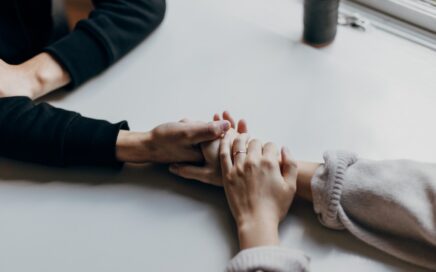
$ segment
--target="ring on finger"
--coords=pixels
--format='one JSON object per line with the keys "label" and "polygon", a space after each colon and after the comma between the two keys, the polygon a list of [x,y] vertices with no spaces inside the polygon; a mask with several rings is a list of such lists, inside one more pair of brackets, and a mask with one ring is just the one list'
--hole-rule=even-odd
{"label": "ring on finger", "polygon": [[233,157],[234,157],[239,154],[247,154],[247,150],[236,150],[238,151],[233,152]]}

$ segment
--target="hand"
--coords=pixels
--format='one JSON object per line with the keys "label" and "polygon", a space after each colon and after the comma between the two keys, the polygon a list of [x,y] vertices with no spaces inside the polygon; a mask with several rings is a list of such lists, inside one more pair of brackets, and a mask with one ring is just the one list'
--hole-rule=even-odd
{"label": "hand", "polygon": [[32,99],[35,99],[44,95],[69,83],[70,79],[68,74],[48,53],[42,53],[20,65],[12,65],[8,64],[2,60],[0,60],[0,97],[22,96],[26,96]]}
{"label": "hand", "polygon": [[[169,169],[171,173],[183,177],[183,178],[197,180],[209,184],[217,186],[222,186],[222,179],[220,162],[219,157],[219,153],[220,139],[215,139],[217,140],[201,143],[201,150],[205,160],[204,165],[184,164],[172,164]],[[214,121],[226,120],[230,122],[232,128],[227,133],[231,139],[235,139],[238,133],[246,133],[248,129],[245,120],[240,120],[237,125],[237,131],[235,121],[229,112],[225,111],[222,116],[222,120],[219,114],[215,114],[213,118]]]}
{"label": "hand", "polygon": [[205,122],[194,122],[186,120],[181,120],[183,121],[163,124],[146,133],[124,131],[120,131],[116,145],[116,155],[119,161],[128,162],[136,162],[141,163],[145,162],[162,163],[193,162],[192,163],[204,162],[204,158],[200,148],[200,143],[213,140],[221,137],[224,133],[230,129],[230,123],[224,120],[207,123]]}
{"label": "hand", "polygon": [[[263,146],[259,140],[254,139],[249,142],[247,134],[239,134],[232,144],[230,136],[226,135],[221,141],[220,150],[220,155],[224,188],[231,211],[237,224],[241,249],[252,247],[278,244],[278,224],[285,217],[292,202],[296,191],[297,167],[296,163],[292,160],[289,151],[285,148],[281,148],[281,155],[274,144],[268,143]],[[242,150],[248,153],[236,153]]]}

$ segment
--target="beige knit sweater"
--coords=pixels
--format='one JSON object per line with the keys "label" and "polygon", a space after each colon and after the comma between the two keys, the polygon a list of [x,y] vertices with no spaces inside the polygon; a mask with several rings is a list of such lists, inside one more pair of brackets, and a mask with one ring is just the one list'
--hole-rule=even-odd
{"label": "beige knit sweater", "polygon": [[[326,152],[324,155],[325,163],[320,166],[312,180],[313,201],[315,213],[318,215],[320,223],[329,228],[346,230],[364,242],[398,258],[416,265],[431,269],[436,271],[436,164],[423,163],[406,160],[382,161],[374,161],[357,158],[354,154],[345,152]],[[242,251],[231,260],[227,268],[228,272],[262,271],[269,272],[309,271],[310,260],[303,252],[279,247],[259,247]]]}

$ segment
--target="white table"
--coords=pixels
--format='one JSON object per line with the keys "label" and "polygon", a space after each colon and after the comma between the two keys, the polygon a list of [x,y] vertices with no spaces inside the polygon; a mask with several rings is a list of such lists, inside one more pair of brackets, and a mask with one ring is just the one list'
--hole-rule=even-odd
{"label": "white table", "polygon": [[[116,121],[128,119],[133,130],[147,130],[162,122],[177,120],[183,117],[207,120],[216,112],[226,109],[248,120],[252,135],[290,146],[296,158],[320,161],[325,149],[348,149],[370,158],[409,158],[436,162],[434,150],[436,103],[435,52],[374,29],[364,33],[341,27],[335,43],[327,49],[317,50],[300,43],[302,14],[301,3],[289,0],[169,0],[167,16],[159,30],[133,52],[104,74],[72,93],[59,93],[48,98],[54,105],[80,112],[84,115]],[[0,271],[16,272],[87,271],[222,271],[228,261],[238,250],[234,227],[221,190],[176,178],[167,173],[165,168],[150,166],[127,166],[120,172],[107,169],[83,168],[58,169],[0,159]],[[281,234],[284,246],[302,249],[312,258],[312,271],[376,271],[421,271],[364,244],[346,233],[325,229],[317,221],[309,205],[297,203],[282,225]]]}

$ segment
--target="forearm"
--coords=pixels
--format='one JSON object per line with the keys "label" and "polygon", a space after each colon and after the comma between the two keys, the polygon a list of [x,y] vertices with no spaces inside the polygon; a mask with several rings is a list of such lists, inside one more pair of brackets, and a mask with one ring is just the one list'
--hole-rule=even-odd
{"label": "forearm", "polygon": [[57,61],[51,56],[47,53],[40,53],[31,59],[27,61],[20,65],[20,69],[25,73],[27,80],[29,80],[31,88],[30,93],[31,99],[35,99],[43,96],[63,86],[67,85],[70,81],[69,75]]}
{"label": "forearm", "polygon": [[118,161],[123,162],[146,162],[150,161],[149,156],[150,152],[148,148],[151,137],[149,132],[135,132],[124,130],[120,130],[116,143],[116,157]]}
{"label": "forearm", "polygon": [[297,186],[297,190],[296,194],[300,197],[308,201],[312,201],[312,196],[311,181],[316,171],[320,165],[320,163],[319,163],[299,161],[297,162],[298,168]]}
{"label": "forearm", "polygon": [[240,248],[241,250],[255,247],[264,246],[274,246],[279,244],[278,223],[272,222],[268,220],[258,220],[251,222],[246,222],[238,224],[238,233]]}

